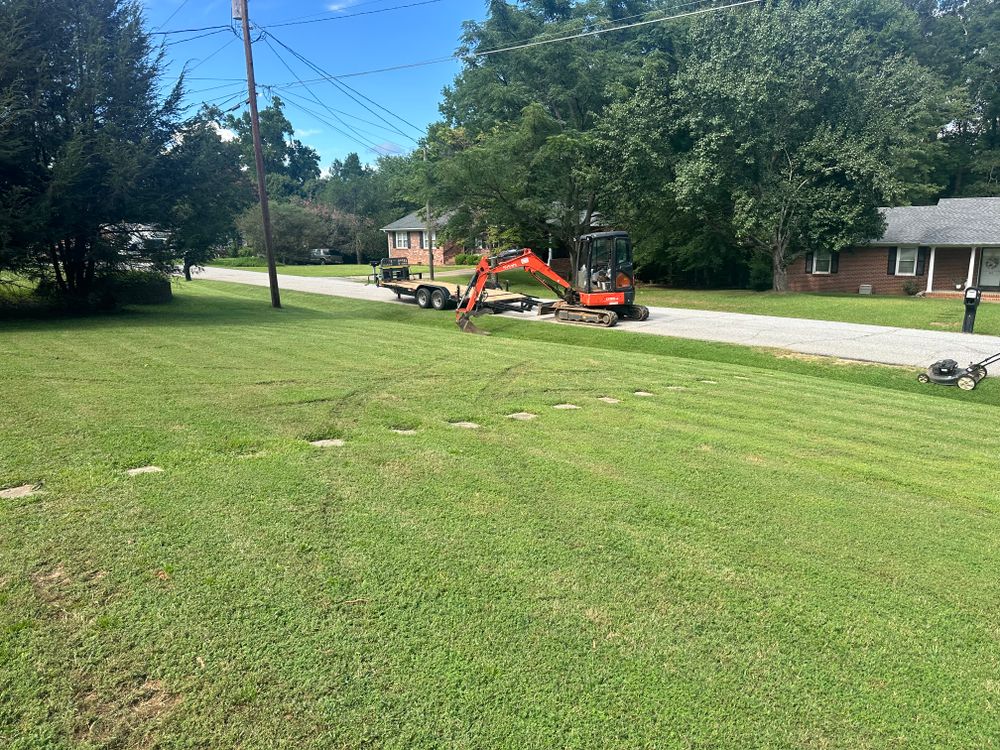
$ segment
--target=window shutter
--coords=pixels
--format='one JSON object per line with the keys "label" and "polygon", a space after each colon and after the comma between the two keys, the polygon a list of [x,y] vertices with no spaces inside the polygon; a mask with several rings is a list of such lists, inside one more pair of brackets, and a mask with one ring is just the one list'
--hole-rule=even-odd
{"label": "window shutter", "polygon": [[814,255],[811,251],[805,255],[805,274],[812,274],[814,266]]}
{"label": "window shutter", "polygon": [[897,248],[893,247],[888,249],[887,275],[894,276],[896,272]]}
{"label": "window shutter", "polygon": [[839,271],[839,253],[835,252],[831,256],[831,274],[837,274]]}
{"label": "window shutter", "polygon": [[916,276],[925,276],[926,265],[929,247],[919,247],[918,250],[916,265],[916,271],[915,269]]}

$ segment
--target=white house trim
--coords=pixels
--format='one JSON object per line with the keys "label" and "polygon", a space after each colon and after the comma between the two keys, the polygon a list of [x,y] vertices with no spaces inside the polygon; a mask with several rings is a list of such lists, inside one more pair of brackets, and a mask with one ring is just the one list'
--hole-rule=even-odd
{"label": "white house trim", "polygon": [[970,250],[970,259],[966,284],[966,288],[973,286],[976,256],[977,247],[972,247]]}
{"label": "white house trim", "polygon": [[928,276],[926,290],[929,295],[933,290],[933,283],[935,270],[936,250],[936,246],[931,246],[927,275]]}

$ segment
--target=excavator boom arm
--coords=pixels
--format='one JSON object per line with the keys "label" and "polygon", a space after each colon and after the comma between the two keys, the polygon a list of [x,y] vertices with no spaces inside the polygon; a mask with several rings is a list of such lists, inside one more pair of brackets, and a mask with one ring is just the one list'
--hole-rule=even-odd
{"label": "excavator boom arm", "polygon": [[[527,247],[519,251],[502,255],[494,261],[487,257],[482,258],[458,306],[456,316],[459,327],[466,331],[476,331],[470,320],[471,315],[475,313],[483,291],[491,274],[498,274],[514,270],[525,270],[534,278],[551,290],[565,296],[571,291],[571,285]],[[550,281],[553,285],[547,284],[546,280]]]}

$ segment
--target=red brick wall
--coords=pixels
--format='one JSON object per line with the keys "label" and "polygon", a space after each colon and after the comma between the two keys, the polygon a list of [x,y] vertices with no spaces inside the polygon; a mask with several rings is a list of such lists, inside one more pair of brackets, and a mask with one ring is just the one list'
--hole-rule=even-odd
{"label": "red brick wall", "polygon": [[[860,284],[871,284],[875,295],[905,295],[904,285],[908,282],[916,284],[919,291],[925,291],[927,280],[926,272],[929,267],[929,254],[924,276],[894,276],[887,273],[889,248],[859,248],[840,253],[838,274],[805,274],[805,257],[799,258],[788,269],[789,290],[803,292],[832,292],[857,294]],[[968,269],[969,251],[965,249],[938,249],[936,255],[934,285],[935,290],[953,289],[952,279],[960,277],[964,280]]]}
{"label": "red brick wall", "polygon": [[[403,257],[408,259],[411,264],[427,265],[430,251],[421,247],[421,231],[408,232],[410,248],[394,248],[395,232],[386,232],[389,257],[398,258]],[[454,243],[447,243],[442,247],[434,248],[434,261],[436,265],[454,265],[456,254],[466,252],[462,246]]]}
{"label": "red brick wall", "polygon": [[954,249],[938,248],[936,252],[933,291],[955,291],[954,281],[959,279],[964,283],[967,278],[970,249]]}

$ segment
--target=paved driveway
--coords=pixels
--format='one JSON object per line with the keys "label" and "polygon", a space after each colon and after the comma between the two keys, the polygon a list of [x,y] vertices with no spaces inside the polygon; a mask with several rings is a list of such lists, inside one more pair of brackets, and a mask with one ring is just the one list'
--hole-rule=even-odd
{"label": "paved driveway", "polygon": [[[937,359],[954,358],[964,365],[1000,351],[1000,337],[789,318],[660,307],[651,307],[650,320],[643,322],[627,321],[612,329],[657,335],[783,349],[800,353],[917,367],[924,367]],[[343,279],[279,275],[279,285],[283,289],[399,304],[394,294],[382,289]],[[207,268],[198,276],[203,279],[267,286],[266,273],[220,268]],[[534,321],[552,321],[551,317],[511,313],[507,315]],[[960,303],[956,303],[956,317],[961,315]],[[405,298],[403,304],[413,304]]]}

